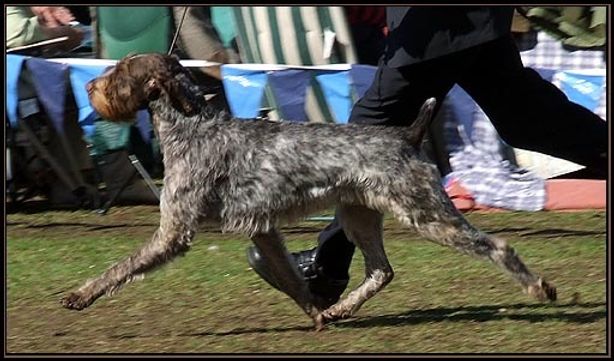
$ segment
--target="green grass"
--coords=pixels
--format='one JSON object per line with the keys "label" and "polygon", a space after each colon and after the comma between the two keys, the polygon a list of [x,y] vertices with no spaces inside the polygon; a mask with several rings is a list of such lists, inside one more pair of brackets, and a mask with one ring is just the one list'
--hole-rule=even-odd
{"label": "green grass", "polygon": [[[605,212],[468,214],[469,220],[480,228],[507,240],[518,252],[530,268],[543,275],[558,287],[559,299],[555,304],[542,305],[523,294],[519,286],[494,266],[425,241],[391,220],[386,221],[386,250],[395,272],[395,279],[352,318],[330,325],[323,332],[313,333],[311,320],[286,296],[271,288],[249,268],[244,255],[249,239],[206,229],[199,233],[190,252],[140,281],[128,285],[113,298],[103,297],[88,309],[80,312],[64,310],[59,303],[60,297],[126,256],[150,237],[157,225],[159,214],[155,207],[115,208],[105,217],[83,211],[8,214],[7,245],[7,352],[12,353],[161,353],[170,352],[193,353],[604,353],[606,349],[606,217]],[[288,248],[293,251],[313,246],[318,233],[327,223],[305,222],[285,230]],[[362,258],[358,253],[353,260],[350,287],[357,286],[363,274]]]}

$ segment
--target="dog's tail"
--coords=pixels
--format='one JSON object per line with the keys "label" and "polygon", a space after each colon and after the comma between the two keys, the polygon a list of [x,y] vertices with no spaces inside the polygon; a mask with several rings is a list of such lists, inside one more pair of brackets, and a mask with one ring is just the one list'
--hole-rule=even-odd
{"label": "dog's tail", "polygon": [[423,104],[416,119],[410,126],[408,130],[409,135],[408,138],[411,144],[416,147],[420,147],[424,138],[424,136],[431,122],[436,104],[436,98],[429,98]]}

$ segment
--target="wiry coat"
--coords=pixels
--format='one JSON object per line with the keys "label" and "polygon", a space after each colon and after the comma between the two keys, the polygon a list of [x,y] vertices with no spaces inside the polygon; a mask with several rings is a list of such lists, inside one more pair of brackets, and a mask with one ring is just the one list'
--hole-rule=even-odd
{"label": "wiry coat", "polygon": [[[384,198],[403,195],[409,204],[416,202],[441,203],[442,193],[430,194],[438,181],[434,166],[417,153],[416,149],[409,141],[409,129],[350,125],[341,127],[329,124],[311,124],[229,119],[220,113],[207,115],[207,111],[192,117],[179,117],[176,109],[166,107],[163,100],[151,104],[153,117],[172,121],[160,121],[158,129],[167,177],[164,184],[176,184],[191,192],[197,190],[199,194],[198,214],[204,217],[219,220],[224,231],[252,234],[285,224],[316,210],[338,204],[362,204],[383,212],[388,208]],[[422,207],[415,207],[416,223],[424,223],[431,214]],[[169,196],[181,198],[186,195],[178,193],[169,194],[168,187],[162,202]]]}
{"label": "wiry coat", "polygon": [[[388,212],[432,241],[452,247],[462,252],[492,261],[516,279],[526,291],[541,300],[556,299],[556,289],[528,270],[512,248],[476,229],[457,211],[442,188],[436,168],[419,153],[420,144],[432,115],[435,100],[426,101],[412,127],[393,127],[354,125],[310,124],[234,119],[204,102],[205,93],[192,80],[188,72],[172,57],[153,54],[127,58],[88,86],[91,101],[95,109],[109,119],[127,119],[140,108],[148,106],[164,157],[165,175],[160,207],[161,215],[160,226],[151,241],[127,259],[114,265],[102,275],[63,299],[66,308],[84,309],[105,293],[113,293],[121,285],[188,250],[199,223],[206,220],[218,222],[224,231],[246,234],[257,244],[269,264],[281,289],[291,296],[314,321],[318,330],[327,321],[351,316],[366,301],[392,280],[393,272],[385,254],[382,241],[384,211]],[[293,265],[277,229],[282,225],[333,205],[337,207],[338,217],[348,237],[364,254],[367,278],[360,286],[334,305],[323,311]]]}

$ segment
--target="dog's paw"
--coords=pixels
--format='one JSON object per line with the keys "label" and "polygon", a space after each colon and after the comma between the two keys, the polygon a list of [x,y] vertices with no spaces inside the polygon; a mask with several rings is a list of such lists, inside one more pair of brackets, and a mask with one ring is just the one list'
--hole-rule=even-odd
{"label": "dog's paw", "polygon": [[325,319],[321,313],[320,313],[313,318],[315,329],[316,332],[322,331],[325,327]]}
{"label": "dog's paw", "polygon": [[528,287],[527,293],[542,302],[550,301],[553,302],[557,300],[557,292],[556,287],[552,285],[540,278],[536,284]]}
{"label": "dog's paw", "polygon": [[82,310],[92,304],[86,300],[83,296],[77,293],[70,293],[70,294],[62,298],[60,302],[64,308],[76,310]]}
{"label": "dog's paw", "polygon": [[328,322],[332,322],[337,320],[350,318],[352,315],[351,310],[340,309],[339,307],[332,306],[327,309],[321,312],[321,314],[326,321]]}
{"label": "dog's paw", "polygon": [[329,308],[319,313],[313,317],[314,322],[316,331],[320,331],[324,329],[326,324],[342,319],[346,319],[351,317],[352,315],[351,311],[345,311],[335,307],[329,307]]}

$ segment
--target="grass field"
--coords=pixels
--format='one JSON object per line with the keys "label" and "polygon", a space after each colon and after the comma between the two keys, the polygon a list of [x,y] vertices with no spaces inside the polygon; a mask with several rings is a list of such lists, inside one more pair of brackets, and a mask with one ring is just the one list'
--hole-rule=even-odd
{"label": "grass field", "polygon": [[[128,285],[113,298],[103,297],[88,309],[78,312],[61,308],[59,298],[125,256],[149,238],[156,228],[159,215],[157,207],[139,206],[112,209],[106,217],[84,211],[72,212],[16,213],[7,215],[7,321],[6,352],[11,353],[427,353],[605,353],[607,320],[606,275],[606,212],[546,213],[515,213],[468,214],[469,220],[482,229],[507,240],[531,268],[544,276],[558,287],[559,300],[554,304],[540,304],[524,294],[516,283],[492,265],[425,241],[391,220],[386,221],[385,236],[387,253],[395,272],[395,279],[352,318],[330,325],[322,332],[314,333],[311,321],[288,297],[271,288],[248,267],[245,254],[249,239],[205,228],[199,233],[190,252],[140,281]],[[289,250],[293,251],[313,246],[318,233],[327,223],[305,222],[284,230]],[[355,254],[350,287],[357,285],[363,278],[362,256]]]}

